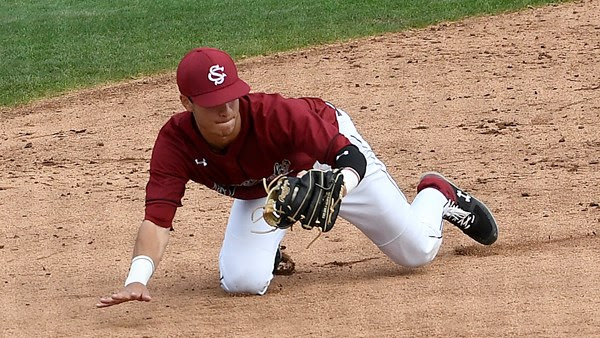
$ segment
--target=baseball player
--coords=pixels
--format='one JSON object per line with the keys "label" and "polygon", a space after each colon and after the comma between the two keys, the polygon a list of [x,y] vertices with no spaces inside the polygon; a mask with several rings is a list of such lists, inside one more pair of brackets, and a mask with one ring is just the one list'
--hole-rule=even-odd
{"label": "baseball player", "polygon": [[[264,207],[268,196],[262,181],[269,183],[280,177],[300,177],[313,167],[341,179],[340,202],[331,206],[339,216],[354,225],[394,262],[405,267],[418,267],[431,262],[439,250],[442,240],[443,220],[447,220],[479,243],[489,245],[496,241],[498,229],[491,212],[484,204],[462,190],[438,173],[428,173],[422,176],[414,200],[410,203],[387,172],[386,168],[358,132],[346,112],[319,98],[286,98],[278,94],[251,93],[248,84],[238,77],[236,66],[227,52],[210,48],[199,48],[191,51],[180,61],[177,71],[177,84],[185,111],[171,117],[161,129],[156,140],[150,163],[150,175],[146,190],[145,217],[139,228],[130,269],[123,288],[118,292],[100,299],[96,307],[106,307],[133,300],[149,301],[151,297],[146,286],[165,252],[174,217],[184,195],[186,184],[190,179],[234,199],[219,257],[220,285],[226,292],[263,295],[267,290],[281,254],[279,248],[286,231],[285,227],[274,228],[263,219],[252,218],[256,210]],[[306,183],[323,188],[322,184]]]}

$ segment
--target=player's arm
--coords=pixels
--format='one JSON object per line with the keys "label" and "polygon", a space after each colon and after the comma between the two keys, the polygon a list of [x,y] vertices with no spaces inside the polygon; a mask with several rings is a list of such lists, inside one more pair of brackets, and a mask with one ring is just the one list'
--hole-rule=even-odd
{"label": "player's arm", "polygon": [[124,287],[119,291],[109,296],[102,297],[96,306],[101,308],[119,304],[124,302],[136,300],[139,301],[150,301],[151,297],[146,286],[156,267],[160,261],[166,249],[170,235],[170,228],[161,227],[148,220],[144,220],[139,228],[133,252],[133,257],[129,273]]}
{"label": "player's arm", "polygon": [[342,173],[344,178],[344,196],[348,194],[351,190],[355,188],[364,177],[366,172],[367,161],[365,157],[355,145],[350,144],[337,151],[335,158],[335,165],[332,167],[342,169]]}
{"label": "player's arm", "polygon": [[180,121],[190,120],[190,116],[183,114],[176,114],[161,129],[155,143],[150,162],[150,175],[146,190],[144,220],[139,227],[133,251],[133,257],[125,285],[121,290],[109,296],[102,297],[96,305],[101,308],[135,300],[140,301],[150,301],[151,298],[146,285],[160,261],[165,251],[169,239],[173,221],[177,208],[182,206],[181,201],[189,178],[185,165],[189,159],[185,152],[185,138],[179,126]]}

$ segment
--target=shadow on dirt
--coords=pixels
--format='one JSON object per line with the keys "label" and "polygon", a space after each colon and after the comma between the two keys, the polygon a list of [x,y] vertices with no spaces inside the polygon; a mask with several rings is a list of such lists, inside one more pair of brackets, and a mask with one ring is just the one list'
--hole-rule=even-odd
{"label": "shadow on dirt", "polygon": [[568,237],[558,238],[550,238],[543,240],[535,240],[523,242],[507,243],[500,243],[490,246],[473,245],[465,246],[458,246],[454,248],[454,255],[461,256],[468,256],[485,257],[497,255],[525,255],[533,251],[537,252],[554,250],[559,247],[563,248],[568,247],[576,247],[590,245],[597,245],[598,235],[593,231],[585,234],[572,235]]}

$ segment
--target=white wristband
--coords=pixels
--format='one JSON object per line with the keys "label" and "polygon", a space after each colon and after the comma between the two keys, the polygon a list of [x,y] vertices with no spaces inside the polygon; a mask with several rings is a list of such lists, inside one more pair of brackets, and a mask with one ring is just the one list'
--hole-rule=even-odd
{"label": "white wristband", "polygon": [[128,276],[125,282],[125,286],[135,282],[138,282],[144,285],[147,284],[154,271],[154,263],[152,259],[148,256],[143,255],[139,255],[132,259],[131,265]]}
{"label": "white wristband", "polygon": [[346,190],[346,195],[350,193],[350,191],[356,187],[358,185],[359,181],[359,176],[354,169],[347,167],[343,169],[342,170],[342,174],[344,178],[344,183]]}

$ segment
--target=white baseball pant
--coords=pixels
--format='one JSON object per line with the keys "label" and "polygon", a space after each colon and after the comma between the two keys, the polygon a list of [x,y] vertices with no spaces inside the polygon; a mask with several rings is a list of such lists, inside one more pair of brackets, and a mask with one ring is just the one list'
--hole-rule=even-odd
{"label": "white baseball pant", "polygon": [[[410,204],[388,173],[384,164],[377,158],[368,144],[360,135],[348,115],[338,108],[338,121],[340,132],[359,148],[367,160],[367,169],[364,179],[342,201],[339,216],[353,224],[371,240],[384,253],[397,264],[408,267],[416,267],[424,265],[432,261],[436,255],[442,242],[442,219],[443,207],[447,200],[445,196],[435,189],[429,188],[422,190]],[[219,259],[221,286],[226,292],[264,295],[273,277],[273,269],[276,252],[286,232],[280,229],[266,233],[256,233],[272,230],[261,218],[256,224],[252,220],[252,212],[265,204],[265,198],[251,200],[234,200]],[[315,167],[324,168],[317,163]]]}

